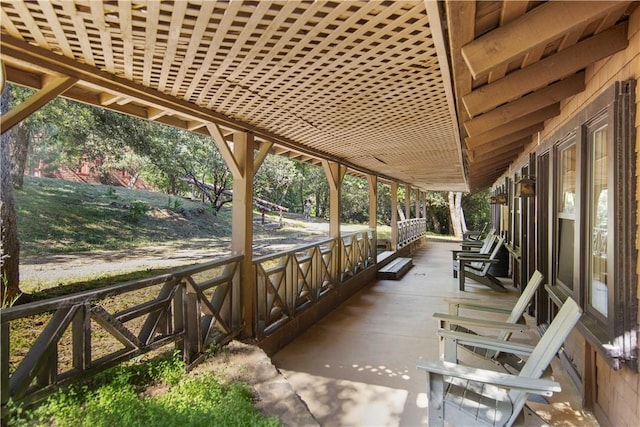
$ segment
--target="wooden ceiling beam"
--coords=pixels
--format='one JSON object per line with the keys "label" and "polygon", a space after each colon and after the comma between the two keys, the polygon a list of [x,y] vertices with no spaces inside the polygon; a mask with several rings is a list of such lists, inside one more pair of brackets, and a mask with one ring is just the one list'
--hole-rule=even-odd
{"label": "wooden ceiling beam", "polygon": [[0,133],[3,134],[21,121],[25,119],[71,87],[77,82],[77,79],[69,77],[62,77],[46,76],[41,89],[17,106],[10,110],[1,117],[0,124]]}
{"label": "wooden ceiling beam", "polygon": [[475,79],[491,70],[505,65],[514,59],[540,46],[545,45],[564,34],[620,7],[620,2],[604,1],[589,1],[587,2],[547,2],[505,25],[490,32],[463,47],[461,53],[471,73]]}
{"label": "wooden ceiling beam", "polygon": [[513,142],[507,146],[492,148],[493,149],[474,153],[474,160],[470,163],[477,165],[490,164],[495,161],[501,161],[522,151],[523,147],[527,145],[531,140],[528,138],[523,138]]}
{"label": "wooden ceiling beam", "polygon": [[472,150],[477,153],[477,152],[489,149],[489,150],[493,147],[500,147],[508,145],[513,142],[519,140],[523,138],[530,138],[534,134],[540,131],[544,128],[544,123],[537,123],[531,126],[504,136],[488,142],[484,144],[478,145],[474,147],[466,147],[470,150]]}
{"label": "wooden ceiling beam", "polygon": [[628,24],[624,22],[608,30],[584,40],[569,48],[549,56],[530,66],[511,73],[499,80],[481,87],[464,96],[463,103],[470,117],[473,117],[490,110],[504,103],[511,101],[585,68],[591,64],[624,49],[628,44],[627,34]]}
{"label": "wooden ceiling beam", "polygon": [[554,104],[560,101],[576,94],[584,90],[585,86],[585,73],[581,72],[572,76],[504,105],[479,116],[464,123],[467,134],[471,137],[477,136],[486,131],[502,125],[510,121],[532,113],[537,110]]}
{"label": "wooden ceiling beam", "polygon": [[494,128],[474,137],[465,138],[466,145],[471,149],[501,138],[543,122],[560,114],[560,102],[545,107],[530,114],[508,122],[500,126]]}
{"label": "wooden ceiling beam", "polygon": [[514,162],[522,153],[524,150],[524,146],[521,146],[517,149],[511,150],[502,154],[494,159],[484,161],[475,165],[469,165],[475,173],[480,174],[484,174],[488,172],[492,172],[499,168],[508,168],[510,164]]}

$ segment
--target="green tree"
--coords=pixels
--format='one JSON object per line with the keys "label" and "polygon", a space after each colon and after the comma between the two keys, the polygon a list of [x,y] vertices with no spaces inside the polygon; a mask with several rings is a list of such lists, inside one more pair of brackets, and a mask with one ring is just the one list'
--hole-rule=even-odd
{"label": "green tree", "polygon": [[489,223],[491,220],[490,206],[488,201],[489,195],[489,191],[487,190],[482,191],[471,194],[465,194],[462,200],[462,204],[467,225],[470,230],[481,230],[485,223]]}
{"label": "green tree", "polygon": [[362,178],[350,175],[346,175],[343,181],[342,185],[341,206],[342,204],[341,216],[341,220],[345,222],[366,223],[369,218],[369,202],[368,185],[367,181]]}
{"label": "green tree", "polygon": [[295,183],[300,182],[301,177],[301,173],[293,161],[282,156],[273,155],[269,154],[255,175],[254,180],[254,193],[258,197],[289,208],[287,194],[295,188]]}

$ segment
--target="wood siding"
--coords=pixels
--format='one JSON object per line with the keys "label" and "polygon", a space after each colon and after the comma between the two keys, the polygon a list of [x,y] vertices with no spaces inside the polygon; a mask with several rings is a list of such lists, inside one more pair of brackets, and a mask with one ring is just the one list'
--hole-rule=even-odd
{"label": "wood siding", "polygon": [[[640,95],[637,88],[640,84],[640,9],[636,9],[630,18],[628,32],[629,45],[625,50],[595,63],[586,69],[586,89],[561,104],[561,115],[548,121],[540,135],[540,141],[544,141],[556,132],[563,124],[596,98],[606,89],[616,82],[631,79],[636,79],[636,115],[635,119],[637,167],[636,174],[637,185],[636,200],[640,212],[640,113]],[[596,379],[594,399],[594,412],[603,425],[609,424],[623,426],[640,425],[640,374],[625,367],[615,372],[601,356],[594,352]],[[585,366],[585,358],[584,351],[590,349],[581,335],[575,330],[566,342],[567,354],[583,375],[589,367]],[[538,141],[532,141],[527,152],[534,152]],[[527,158],[524,154],[515,164],[524,164]],[[640,275],[640,260],[635,271]],[[636,245],[640,250],[640,242],[636,237]],[[638,216],[638,230],[640,230],[640,216]]]}

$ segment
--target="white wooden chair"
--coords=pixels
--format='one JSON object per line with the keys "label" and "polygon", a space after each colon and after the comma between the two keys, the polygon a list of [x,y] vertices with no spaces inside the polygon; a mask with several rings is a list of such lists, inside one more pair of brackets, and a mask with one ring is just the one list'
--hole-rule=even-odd
{"label": "white wooden chair", "polygon": [[[488,329],[497,331],[497,340],[505,341],[509,340],[513,332],[523,332],[529,329],[528,325],[520,322],[525,311],[543,280],[543,274],[536,270],[528,282],[524,290],[511,310],[499,306],[482,304],[477,301],[466,299],[447,299],[449,306],[449,314],[436,313],[432,316],[438,320],[440,329],[451,331],[475,334],[477,329]],[[519,371],[522,364],[522,359],[508,355],[502,360],[498,360],[501,352],[480,347],[462,346],[480,357],[497,362],[502,365],[508,365]],[[487,313],[503,313],[509,315],[505,321],[494,321],[477,317],[464,317],[458,315],[461,308]],[[441,353],[445,361],[456,363],[458,347],[453,340],[442,339]]]}
{"label": "white wooden chair", "polygon": [[[579,319],[582,311],[571,298],[567,298],[559,312],[533,350],[519,375],[515,375],[475,368],[444,361],[421,362],[416,366],[426,372],[429,403],[428,425],[432,427],[446,424],[464,426],[512,426],[519,415],[529,394],[537,394],[550,397],[554,392],[561,391],[560,384],[540,378]],[[514,344],[473,335],[451,332],[460,335],[460,341],[466,335],[479,345],[481,340],[486,342],[486,346],[497,351],[508,351]]]}
{"label": "white wooden chair", "polygon": [[464,291],[467,278],[474,280],[499,292],[506,292],[506,290],[499,280],[489,273],[490,266],[501,261],[498,258],[498,254],[504,242],[504,237],[497,236],[489,256],[478,256],[472,253],[468,254],[460,253],[456,256],[456,264],[454,264],[454,269],[457,269],[459,281],[459,290]]}
{"label": "white wooden chair", "polygon": [[458,267],[459,263],[457,258],[459,254],[465,254],[465,256],[476,256],[489,257],[493,249],[496,242],[497,237],[495,234],[491,234],[481,241],[483,245],[476,247],[458,250],[451,250],[452,255],[453,267],[453,277],[456,278],[458,277]]}

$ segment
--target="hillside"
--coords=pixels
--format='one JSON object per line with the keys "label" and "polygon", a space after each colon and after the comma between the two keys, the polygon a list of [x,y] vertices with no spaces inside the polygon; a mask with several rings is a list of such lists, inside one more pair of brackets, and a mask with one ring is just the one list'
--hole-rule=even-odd
{"label": "hillside", "polygon": [[[217,215],[200,202],[159,193],[93,184],[78,183],[45,178],[25,177],[24,187],[16,192],[17,216],[21,246],[21,287],[23,291],[67,284],[77,280],[121,274],[134,271],[167,268],[193,263],[228,253],[231,231],[231,209],[225,206]],[[278,215],[267,214],[265,224],[261,224],[261,215],[256,213],[254,223],[254,253],[263,254],[285,249],[325,237],[324,224],[303,222],[297,215],[287,214],[281,226]]]}

